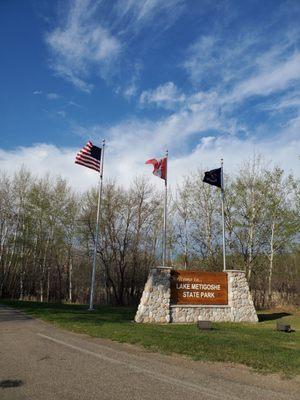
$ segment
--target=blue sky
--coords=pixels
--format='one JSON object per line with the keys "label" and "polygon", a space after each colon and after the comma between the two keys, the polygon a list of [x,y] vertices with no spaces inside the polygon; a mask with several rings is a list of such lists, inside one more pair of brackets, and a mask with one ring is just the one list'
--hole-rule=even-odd
{"label": "blue sky", "polygon": [[169,173],[172,184],[196,167],[214,168],[223,156],[226,170],[233,173],[239,164],[257,152],[300,178],[300,2],[296,0],[249,1],[119,0],[58,0],[0,0],[0,47],[1,51],[0,76],[0,127],[1,131],[0,168],[13,171],[24,164],[31,170],[42,174],[48,171],[68,178],[76,187],[85,189],[96,180],[94,172],[74,165],[74,154],[90,138],[96,143],[105,138],[107,142],[106,175],[124,183],[129,182],[135,175],[149,173],[149,167],[144,165],[145,159],[162,156],[167,148],[170,156]]}

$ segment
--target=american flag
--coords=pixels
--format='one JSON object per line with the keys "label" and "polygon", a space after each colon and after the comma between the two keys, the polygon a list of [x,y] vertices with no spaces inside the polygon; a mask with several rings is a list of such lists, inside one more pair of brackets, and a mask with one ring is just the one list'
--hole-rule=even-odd
{"label": "american flag", "polygon": [[91,141],[87,141],[89,142],[77,153],[75,161],[76,164],[79,164],[97,171],[100,172],[101,149],[101,148],[98,147],[93,145]]}

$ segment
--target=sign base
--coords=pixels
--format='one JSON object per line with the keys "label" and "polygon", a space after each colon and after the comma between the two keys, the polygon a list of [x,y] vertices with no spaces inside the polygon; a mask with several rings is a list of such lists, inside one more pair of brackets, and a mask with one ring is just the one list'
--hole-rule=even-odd
{"label": "sign base", "polygon": [[[227,304],[212,302],[209,304],[203,304],[203,298],[200,305],[194,301],[190,304],[182,304],[183,296],[174,296],[174,274],[180,276],[185,271],[175,271],[170,269],[157,267],[151,270],[148,277],[135,318],[135,322],[140,323],[192,323],[201,320],[221,322],[258,322],[257,315],[253,303],[244,271],[234,270],[230,270],[226,271],[228,285],[227,300]],[[195,291],[202,290],[199,295],[200,298],[202,293],[213,293],[212,288],[216,288],[217,283],[212,283],[208,287],[204,280],[208,273],[203,272],[201,278],[201,271],[188,271],[199,278],[193,281],[194,286],[186,287],[188,291],[191,289]],[[208,298],[217,296],[217,291],[215,296],[205,296]],[[197,295],[193,295],[193,299],[197,298]],[[182,289],[179,284],[178,290]]]}

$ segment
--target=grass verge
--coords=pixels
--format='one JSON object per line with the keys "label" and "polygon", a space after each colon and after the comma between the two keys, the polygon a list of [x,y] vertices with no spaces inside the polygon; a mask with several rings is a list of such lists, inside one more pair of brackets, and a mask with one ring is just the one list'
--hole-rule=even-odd
{"label": "grass verge", "polygon": [[[238,323],[213,323],[213,331],[199,331],[195,324],[174,325],[170,324],[163,325],[141,324],[132,323],[135,312],[135,308],[107,307],[99,307],[93,312],[87,311],[87,306],[77,305],[13,301],[1,301],[2,304],[18,308],[31,315],[60,327],[74,332],[87,334],[94,337],[106,338],[116,341],[140,345],[150,350],[168,354],[174,353],[188,356],[195,360],[229,362],[243,364],[263,373],[279,373],[287,378],[300,374],[300,310],[295,309],[291,311],[281,310],[265,311],[259,314],[260,323],[256,324]],[[296,331],[291,333],[276,332],[275,327],[278,320],[291,325]]]}

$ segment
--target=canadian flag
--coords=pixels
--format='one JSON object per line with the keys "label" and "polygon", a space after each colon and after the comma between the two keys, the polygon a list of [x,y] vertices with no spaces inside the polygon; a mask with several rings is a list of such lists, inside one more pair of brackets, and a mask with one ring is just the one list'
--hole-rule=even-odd
{"label": "canadian flag", "polygon": [[157,176],[166,181],[167,179],[167,157],[165,157],[159,160],[153,159],[151,159],[147,160],[145,164],[152,164],[154,168],[153,170],[153,174]]}

